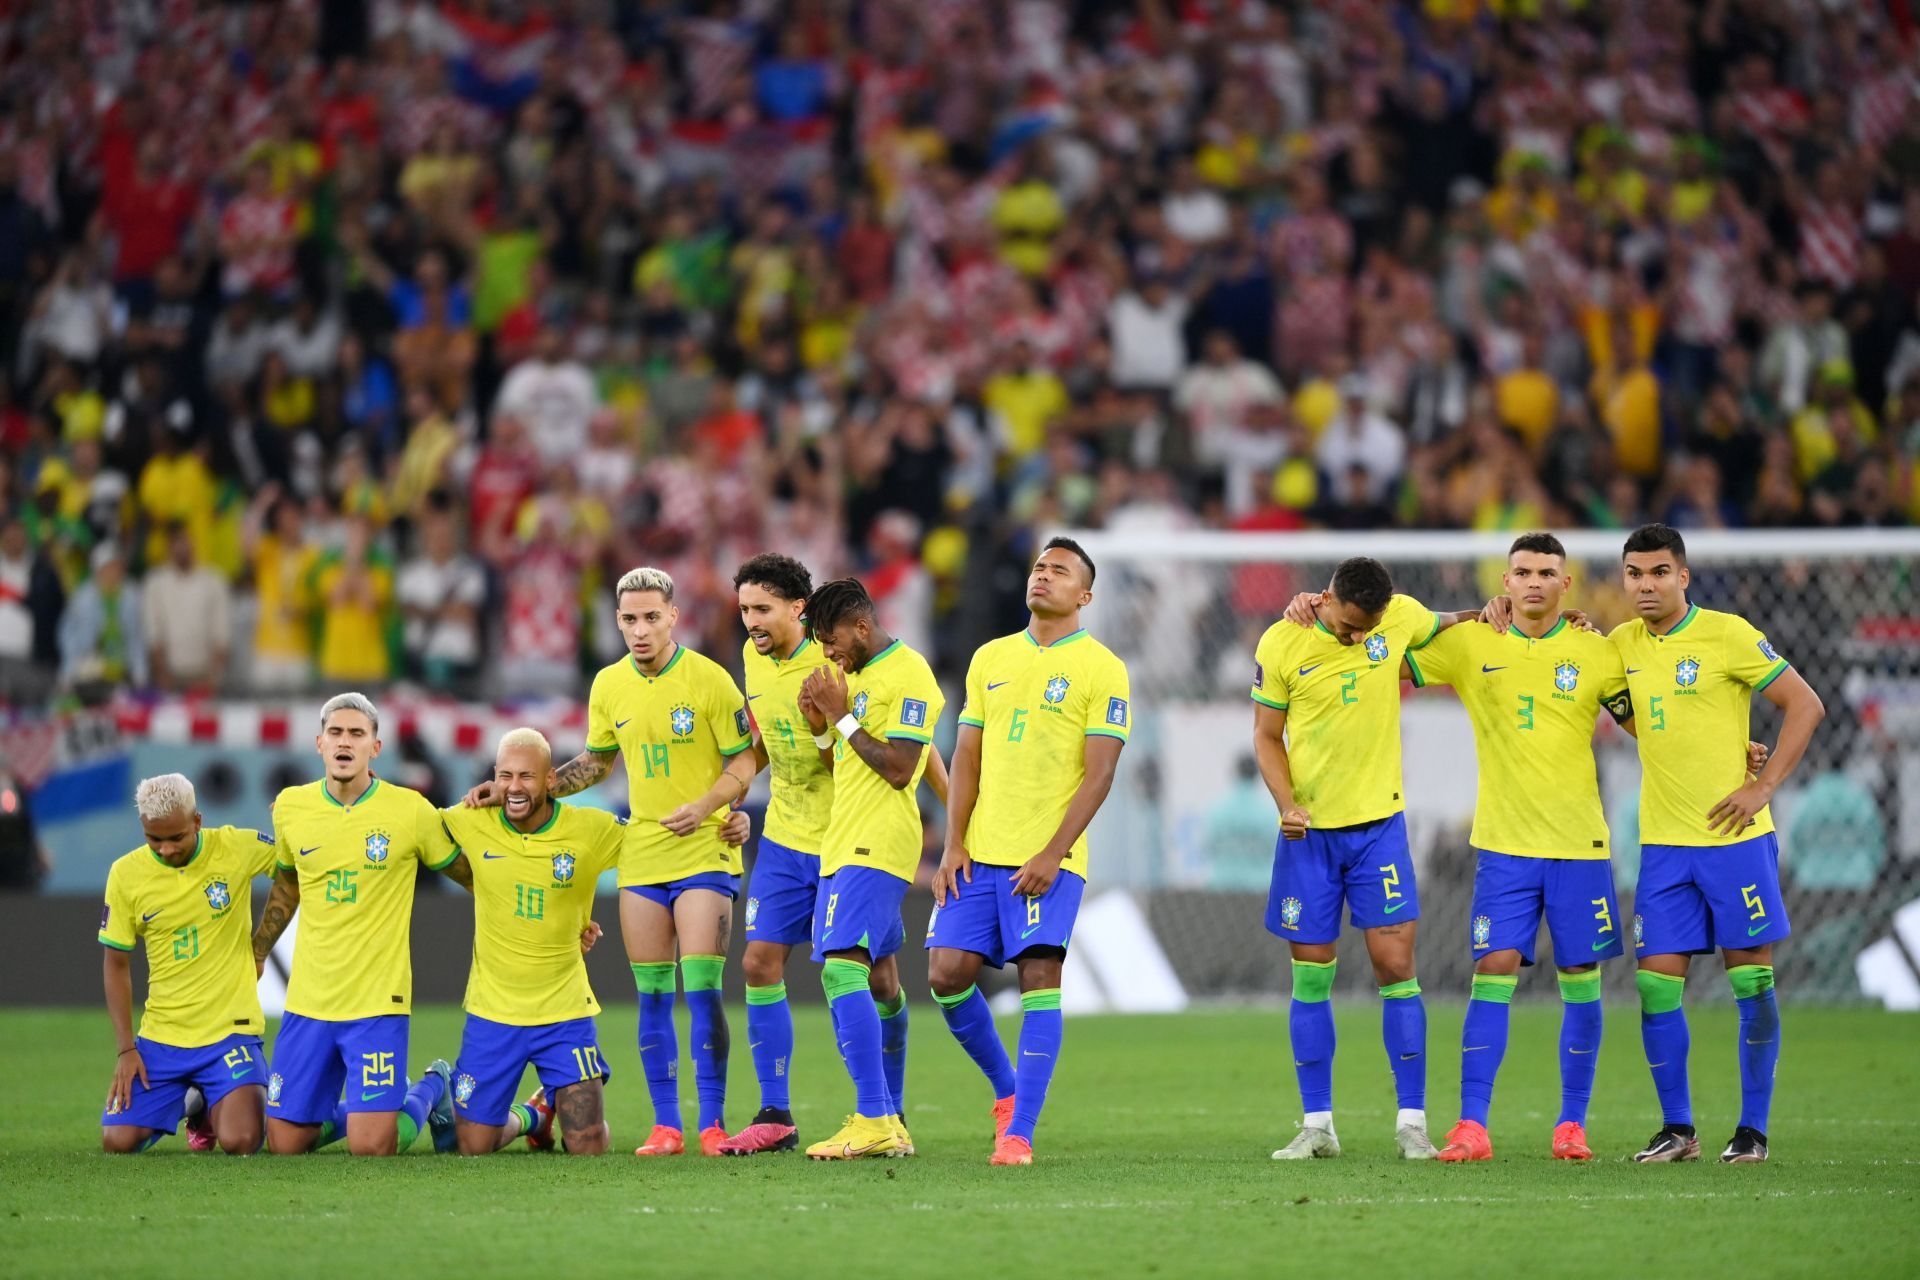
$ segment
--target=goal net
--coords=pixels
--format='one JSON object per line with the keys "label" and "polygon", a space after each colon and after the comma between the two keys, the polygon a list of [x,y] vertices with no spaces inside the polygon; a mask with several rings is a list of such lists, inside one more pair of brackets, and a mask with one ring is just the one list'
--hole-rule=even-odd
{"label": "goal net", "polygon": [[[1440,610],[1468,608],[1499,592],[1510,533],[1273,534],[1107,530],[1077,534],[1100,568],[1088,626],[1129,663],[1137,726],[1111,797],[1094,826],[1095,886],[1140,889],[1152,924],[1189,993],[1218,996],[1284,993],[1285,949],[1260,926],[1276,831],[1274,808],[1253,764],[1249,690],[1256,642],[1296,591],[1322,588],[1340,558],[1371,555],[1388,564],[1397,588]],[[1912,954],[1893,917],[1920,890],[1920,531],[1701,532],[1688,536],[1693,601],[1748,616],[1824,698],[1828,713],[1801,768],[1773,802],[1794,936],[1779,952],[1782,993],[1799,999],[1881,997],[1887,984],[1919,993]],[[1465,992],[1470,974],[1469,913],[1474,864],[1468,843],[1477,768],[1470,724],[1449,690],[1407,690],[1402,707],[1407,816],[1421,888],[1420,976],[1428,991]],[[1596,733],[1598,774],[1613,837],[1615,874],[1628,920],[1639,867],[1637,757],[1632,739],[1607,722]],[[1567,605],[1585,610],[1603,631],[1631,615],[1619,578],[1620,532],[1564,534],[1574,581]],[[1359,938],[1348,932],[1341,984],[1363,987],[1371,980]],[[1779,713],[1756,697],[1752,736],[1772,744]],[[1609,980],[1631,990],[1630,964],[1615,964]],[[1553,984],[1534,980],[1521,989],[1549,994]]]}

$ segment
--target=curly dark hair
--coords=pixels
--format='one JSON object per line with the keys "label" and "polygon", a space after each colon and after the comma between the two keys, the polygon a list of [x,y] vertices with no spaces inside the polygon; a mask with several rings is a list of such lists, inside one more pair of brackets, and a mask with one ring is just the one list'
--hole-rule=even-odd
{"label": "curly dark hair", "polygon": [[858,579],[849,577],[830,581],[819,586],[807,599],[805,613],[813,635],[817,638],[830,634],[843,623],[856,622],[862,618],[872,619],[875,615],[874,603],[863,584]]}
{"label": "curly dark hair", "polygon": [[796,559],[779,553],[767,552],[752,556],[740,566],[733,578],[733,585],[736,591],[742,586],[750,583],[761,587],[785,601],[805,601],[813,592],[810,571]]}
{"label": "curly dark hair", "polygon": [[1375,558],[1360,556],[1344,560],[1336,567],[1331,584],[1334,595],[1370,615],[1385,611],[1394,589],[1387,567]]}

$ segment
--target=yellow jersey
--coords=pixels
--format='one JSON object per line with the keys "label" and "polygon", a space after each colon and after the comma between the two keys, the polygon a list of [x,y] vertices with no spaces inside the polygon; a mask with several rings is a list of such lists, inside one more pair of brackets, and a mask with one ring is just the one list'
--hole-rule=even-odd
{"label": "yellow jersey", "polygon": [[1608,637],[1621,655],[1634,707],[1641,767],[1640,836],[1642,844],[1709,846],[1733,844],[1774,831],[1770,809],[1762,807],[1745,830],[1726,837],[1709,829],[1708,814],[1718,801],[1744,785],[1751,698],[1789,668],[1761,632],[1739,616],[1693,606],[1665,636],[1656,636],[1638,617],[1615,628]]}
{"label": "yellow jersey", "polygon": [[273,836],[229,826],[202,828],[192,858],[182,867],[171,867],[144,845],[118,858],[110,868],[98,940],[103,946],[130,953],[144,937],[148,968],[147,995],[138,1032],[144,1038],[173,1047],[198,1048],[236,1034],[261,1036],[264,1028],[252,951],[252,879],[270,873],[274,861]]}
{"label": "yellow jersey", "polygon": [[822,761],[805,716],[799,710],[797,699],[801,687],[814,670],[831,661],[809,635],[786,660],[759,654],[750,640],[742,646],[748,711],[768,758],[771,781],[771,796],[763,826],[763,836],[795,852],[817,855],[828,823],[833,799],[833,773]]}
{"label": "yellow jersey", "polygon": [[[927,764],[924,750],[910,782],[897,791],[851,749],[843,736],[835,744],[835,777],[830,820],[821,846],[823,877],[849,866],[873,867],[911,882],[922,853],[922,827],[915,793]],[[929,745],[945,702],[929,665],[919,653],[895,640],[848,677],[850,711],[869,735],[882,743],[900,738]]]}
{"label": "yellow jersey", "polygon": [[1345,646],[1318,620],[1308,628],[1283,619],[1270,627],[1257,646],[1255,680],[1250,694],[1255,702],[1287,712],[1286,737],[1295,801],[1309,812],[1315,828],[1336,829],[1375,821],[1403,811],[1399,679],[1403,655],[1427,645],[1441,629],[1438,616],[1410,597],[1393,595],[1378,627],[1359,644]]}
{"label": "yellow jersey", "polygon": [[453,807],[440,812],[450,837],[467,858],[472,874],[475,916],[473,958],[463,1007],[470,1013],[497,1022],[521,1026],[538,1026],[592,1016],[599,1011],[580,948],[580,935],[591,918],[596,883],[603,872],[618,866],[626,824],[605,810],[565,805],[556,799],[550,819],[534,832],[522,833],[511,825],[502,809]]}
{"label": "yellow jersey", "polygon": [[1617,650],[1603,635],[1571,628],[1563,619],[1537,641],[1514,629],[1502,634],[1478,620],[1449,628],[1406,660],[1416,686],[1443,684],[1454,687],[1473,724],[1478,766],[1478,782],[1471,842],[1475,848],[1514,856],[1598,860],[1609,857],[1609,835],[1600,798],[1592,742],[1596,717],[1603,707],[1621,722],[1632,717],[1624,669]]}
{"label": "yellow jersey", "polygon": [[285,1003],[287,1011],[311,1018],[340,1021],[411,1012],[410,925],[418,863],[439,871],[458,854],[435,809],[420,793],[376,778],[352,806],[344,806],[318,781],[282,790],[273,805],[277,866],[297,873],[300,895],[299,926]]}
{"label": "yellow jersey", "polygon": [[715,782],[727,759],[751,745],[744,699],[728,673],[712,660],[678,644],[673,655],[657,676],[647,676],[630,656],[599,671],[590,690],[587,749],[599,753],[621,752],[627,769],[630,817],[619,865],[620,886],[662,884],[706,872],[741,873],[740,851],[720,838],[727,811],[719,808],[691,834],[681,838],[659,824],[662,818],[704,794]]}
{"label": "yellow jersey", "polygon": [[[1100,736],[1128,741],[1131,725],[1129,675],[1123,662],[1083,628],[1044,647],[1027,631],[989,641],[975,652],[968,669],[960,724],[982,730],[979,790],[963,841],[974,860],[987,865],[1019,866],[1041,851],[1057,832],[1070,800],[1085,778],[1085,738]],[[1074,843],[1061,868],[1086,878],[1088,860],[1085,832]]]}

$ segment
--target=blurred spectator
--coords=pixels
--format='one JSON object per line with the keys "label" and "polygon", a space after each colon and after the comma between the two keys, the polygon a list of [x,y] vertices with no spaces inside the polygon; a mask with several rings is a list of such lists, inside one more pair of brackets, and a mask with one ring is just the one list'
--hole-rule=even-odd
{"label": "blurred spectator", "polygon": [[303,688],[313,672],[313,623],[312,574],[320,552],[308,541],[305,518],[298,503],[275,483],[268,483],[250,505],[243,522],[242,549],[254,598],[255,614],[251,656],[251,684],[258,693],[287,693]]}
{"label": "blurred spectator", "polygon": [[58,631],[65,594],[51,561],[29,543],[26,525],[18,515],[8,515],[0,525],[0,687],[11,701],[37,703],[45,699],[60,658]]}
{"label": "blurred spectator", "polygon": [[316,662],[319,677],[330,684],[378,686],[390,678],[392,667],[394,574],[385,554],[373,546],[373,522],[362,515],[347,520],[342,547],[321,557],[313,572],[313,589],[319,617]]}
{"label": "blurred spectator", "polygon": [[90,576],[76,588],[66,605],[60,626],[60,680],[65,687],[92,686],[146,688],[149,673],[140,585],[128,580],[125,554],[111,541],[96,546],[90,558]]}
{"label": "blurred spectator", "polygon": [[217,691],[224,678],[231,637],[229,586],[219,572],[200,560],[192,533],[185,523],[174,523],[164,533],[168,550],[165,562],[149,570],[143,586],[143,629],[149,649],[149,666],[154,686],[164,692],[203,695]]}
{"label": "blurred spectator", "polygon": [[1401,474],[1406,460],[1405,438],[1393,422],[1372,407],[1370,387],[1364,375],[1350,373],[1341,382],[1342,407],[1320,437],[1316,456],[1322,476],[1335,485],[1344,503],[1352,493],[1350,477],[1356,470],[1365,476],[1364,499],[1371,504],[1383,501]]}
{"label": "blurred spectator", "polygon": [[445,504],[429,508],[419,522],[419,552],[402,566],[397,582],[396,597],[403,622],[408,673],[435,691],[470,695],[481,655],[480,613],[486,597],[485,575],[478,564],[459,552],[457,525]]}

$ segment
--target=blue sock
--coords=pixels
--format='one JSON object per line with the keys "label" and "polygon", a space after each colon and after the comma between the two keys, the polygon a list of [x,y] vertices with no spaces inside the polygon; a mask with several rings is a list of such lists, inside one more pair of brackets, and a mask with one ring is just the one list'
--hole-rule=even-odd
{"label": "blue sock", "polygon": [[883,1067],[894,1114],[904,1115],[904,1088],[906,1068],[909,1019],[904,991],[900,991],[891,1006],[876,1005],[881,1022]]}
{"label": "blue sock", "polygon": [[946,1022],[958,1042],[988,1078],[996,1100],[1012,1096],[1015,1090],[1015,1077],[1012,1065],[997,1032],[989,1004],[976,985],[955,996],[936,996]]}
{"label": "blue sock", "polygon": [[164,1138],[171,1135],[163,1131],[156,1130],[149,1133],[135,1148],[133,1154],[144,1152],[150,1149]]}
{"label": "blue sock", "polygon": [[1509,1040],[1510,1002],[1517,983],[1517,977],[1476,974],[1472,981],[1472,996],[1468,1006],[1462,1035],[1461,1100],[1460,1119],[1477,1122],[1484,1127],[1488,1121],[1495,1082]]}
{"label": "blue sock", "polygon": [[311,1150],[316,1151],[326,1146],[344,1139],[347,1135],[347,1112],[344,1100],[337,1104],[331,1117],[320,1125],[320,1132]]}
{"label": "blue sock", "polygon": [[690,1046],[694,1063],[699,1107],[698,1126],[701,1133],[717,1125],[723,1129],[730,1036],[723,1006],[722,975],[725,957],[713,955],[686,955],[681,960],[682,983],[690,1012]]}
{"label": "blue sock", "polygon": [[883,1061],[881,1022],[869,985],[869,967],[847,959],[828,959],[823,967],[823,986],[827,992],[839,1047],[855,1088],[857,1114],[873,1119],[893,1114]]}
{"label": "blue sock", "polygon": [[645,1077],[654,1112],[654,1124],[679,1130],[683,1128],[677,1080],[678,1046],[673,1014],[675,993],[674,963],[668,961],[632,964],[638,990],[639,1010],[637,1040]]}
{"label": "blue sock", "polygon": [[1766,1133],[1780,1049],[1780,1027],[1772,966],[1737,966],[1729,970],[1739,1009],[1740,1038],[1739,1055],[1742,1101],[1739,1125]]}
{"label": "blue sock", "polygon": [[1290,1041],[1304,1113],[1330,1113],[1332,1109],[1332,1064],[1336,1040],[1330,997],[1337,961],[1322,962],[1292,961],[1293,993],[1289,1009]]}
{"label": "blue sock", "polygon": [[1563,1001],[1563,1017],[1559,1043],[1562,1092],[1561,1109],[1557,1123],[1571,1122],[1585,1124],[1592,1093],[1603,1026],[1600,970],[1596,968],[1580,973],[1560,973],[1559,983]]}
{"label": "blue sock", "polygon": [[1641,995],[1643,1046],[1656,1089],[1664,1124],[1692,1129],[1688,1068],[1690,1036],[1682,1002],[1685,979],[1644,970],[1637,972],[1636,981]]}
{"label": "blue sock", "polygon": [[1427,1018],[1417,978],[1382,987],[1382,1035],[1396,1084],[1397,1106],[1403,1110],[1425,1110]]}
{"label": "blue sock", "polygon": [[1015,1105],[1006,1136],[1023,1138],[1031,1142],[1059,1056],[1063,1038],[1063,1018],[1060,1006],[1060,989],[1054,988],[1022,993],[1023,1020],[1018,1044],[1019,1056],[1016,1070]]}
{"label": "blue sock", "polygon": [[409,1087],[396,1120],[398,1131],[397,1152],[405,1152],[420,1133],[428,1129],[428,1114],[439,1101],[446,1087],[446,1079],[436,1074],[430,1074]]}
{"label": "blue sock", "polygon": [[781,982],[769,987],[748,986],[746,993],[749,1040],[756,1074],[760,1088],[762,1109],[789,1113],[791,1105],[789,1071],[794,1042],[793,1022],[785,985]]}

